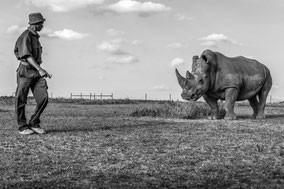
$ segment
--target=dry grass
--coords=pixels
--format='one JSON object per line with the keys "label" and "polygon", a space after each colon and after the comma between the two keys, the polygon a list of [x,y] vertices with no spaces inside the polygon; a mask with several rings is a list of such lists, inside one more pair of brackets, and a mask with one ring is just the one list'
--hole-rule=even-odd
{"label": "dry grass", "polygon": [[[131,116],[142,117],[148,116],[153,117],[173,118],[190,119],[202,119],[207,118],[210,113],[210,110],[208,105],[204,102],[181,102],[167,101],[162,103],[160,102],[153,103],[149,104],[142,104],[138,105],[132,110],[130,114]],[[219,116],[217,117],[223,118],[225,115],[225,110],[220,106]]]}
{"label": "dry grass", "polygon": [[[283,147],[284,125],[284,112],[283,107],[267,107],[268,120],[249,120],[250,108],[244,106],[236,107],[240,119],[233,121],[227,121],[223,120],[211,121],[203,119],[191,120],[168,118],[134,117],[129,116],[130,112],[141,105],[137,104],[103,105],[90,105],[66,103],[51,103],[44,114],[42,127],[46,129],[48,134],[40,136],[39,135],[23,136],[18,135],[16,123],[14,117],[14,108],[12,103],[1,102],[0,123],[1,127],[0,140],[0,188],[284,188],[284,151]],[[35,104],[31,101],[26,112],[31,115]]]}

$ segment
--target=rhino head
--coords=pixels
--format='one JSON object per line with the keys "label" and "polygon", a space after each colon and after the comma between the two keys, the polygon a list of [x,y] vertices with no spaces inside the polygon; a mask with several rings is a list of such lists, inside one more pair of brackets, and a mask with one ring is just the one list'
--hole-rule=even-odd
{"label": "rhino head", "polygon": [[197,100],[207,92],[210,86],[209,73],[209,67],[208,60],[205,55],[200,58],[197,56],[195,56],[191,59],[193,59],[192,68],[192,72],[191,74],[188,70],[186,73],[186,78],[180,75],[180,74],[177,69],[175,70],[179,85],[181,86],[182,90],[181,97],[186,100],[195,101]]}

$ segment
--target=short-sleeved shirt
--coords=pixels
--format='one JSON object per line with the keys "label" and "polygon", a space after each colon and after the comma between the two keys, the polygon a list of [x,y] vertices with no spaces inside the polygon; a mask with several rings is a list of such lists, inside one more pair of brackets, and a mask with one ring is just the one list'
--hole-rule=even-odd
{"label": "short-sleeved shirt", "polygon": [[33,31],[30,27],[24,31],[19,37],[16,42],[14,50],[14,53],[17,59],[25,61],[27,57],[32,56],[38,64],[42,63],[42,59],[41,55],[42,53],[42,49],[41,45],[39,41],[39,37],[40,37],[37,32]]}

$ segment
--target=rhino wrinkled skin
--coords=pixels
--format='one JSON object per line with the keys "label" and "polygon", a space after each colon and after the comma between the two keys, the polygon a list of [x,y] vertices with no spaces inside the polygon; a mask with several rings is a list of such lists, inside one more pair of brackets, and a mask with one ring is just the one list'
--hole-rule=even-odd
{"label": "rhino wrinkled skin", "polygon": [[255,60],[240,56],[232,58],[227,57],[218,52],[213,52],[210,50],[205,50],[200,57],[193,55],[192,72],[186,71],[186,78],[182,77],[176,68],[176,73],[179,84],[182,89],[182,98],[186,100],[195,101],[199,99],[201,95],[211,108],[211,115],[207,118],[212,119],[217,119],[217,115],[219,110],[217,102],[220,99],[225,101],[224,107],[226,111],[225,119],[235,120],[236,116],[234,112],[234,106],[236,101],[248,100],[253,110],[253,115],[250,117],[260,119],[265,118],[264,111],[268,94],[272,86],[272,78],[269,69],[264,65]]}

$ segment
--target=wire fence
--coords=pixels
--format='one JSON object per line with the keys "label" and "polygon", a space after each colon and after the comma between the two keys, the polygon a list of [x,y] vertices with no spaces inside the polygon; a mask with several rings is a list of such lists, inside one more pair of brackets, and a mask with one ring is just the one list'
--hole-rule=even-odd
{"label": "wire fence", "polygon": [[84,94],[80,93],[81,94],[77,95],[71,93],[70,96],[71,99],[75,98],[79,98],[83,99],[83,98],[87,99],[85,98],[92,100],[101,99],[101,100],[106,98],[111,99],[113,99],[113,93],[111,94],[101,94],[103,93],[97,94],[95,93],[91,94],[93,93],[88,94]]}
{"label": "wire fence", "polygon": [[[106,99],[114,99],[114,94],[108,94],[98,93],[82,94],[84,93],[76,94],[70,93],[70,98],[73,99],[85,99],[96,100],[101,99],[99,100]],[[270,95],[267,99],[267,103],[270,104],[284,103],[284,100],[282,99],[277,99],[272,97],[274,96]],[[145,93],[143,98],[140,100],[150,100],[152,99],[149,95],[148,93]],[[244,104],[249,103],[248,100],[244,100],[246,101],[241,101],[237,103],[239,104]],[[56,98],[52,92],[50,93],[49,94],[49,98]],[[172,96],[173,95],[169,94],[167,100],[173,100]],[[30,92],[28,96],[29,97],[33,97],[32,93]],[[12,97],[15,97],[15,92],[13,92],[12,95]],[[203,98],[200,98],[199,101],[204,101]],[[219,101],[223,102],[225,101],[221,100]],[[165,97],[164,101],[166,99]]]}

